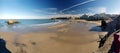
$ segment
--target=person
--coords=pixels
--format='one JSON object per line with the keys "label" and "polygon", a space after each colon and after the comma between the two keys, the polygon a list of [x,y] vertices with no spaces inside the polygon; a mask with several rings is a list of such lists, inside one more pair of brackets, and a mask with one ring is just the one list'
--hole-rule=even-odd
{"label": "person", "polygon": [[106,21],[104,20],[102,20],[101,23],[102,30],[105,30],[107,25]]}
{"label": "person", "polygon": [[113,40],[114,50],[112,50],[116,53],[119,53],[120,51],[120,32],[118,32],[114,34],[114,42]]}
{"label": "person", "polygon": [[6,47],[6,41],[5,40],[0,38],[0,53],[11,53]]}

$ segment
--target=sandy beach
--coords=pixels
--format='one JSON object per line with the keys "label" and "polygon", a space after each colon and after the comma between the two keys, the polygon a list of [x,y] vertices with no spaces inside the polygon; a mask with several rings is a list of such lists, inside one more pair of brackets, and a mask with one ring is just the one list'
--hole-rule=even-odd
{"label": "sandy beach", "polygon": [[[97,50],[98,49],[98,45],[99,43],[97,42],[99,38],[98,33],[99,32],[91,31],[89,30],[95,25],[88,23],[90,22],[85,23],[67,22],[64,23],[60,23],[53,25],[51,25],[47,27],[43,27],[42,30],[37,27],[35,27],[30,29],[34,31],[32,31],[24,33],[23,34],[18,32],[0,32],[1,37],[6,40],[7,44],[8,45],[6,45],[9,50],[13,53],[91,53]],[[35,32],[34,28],[37,29],[37,32]],[[25,28],[23,31],[26,30]]]}

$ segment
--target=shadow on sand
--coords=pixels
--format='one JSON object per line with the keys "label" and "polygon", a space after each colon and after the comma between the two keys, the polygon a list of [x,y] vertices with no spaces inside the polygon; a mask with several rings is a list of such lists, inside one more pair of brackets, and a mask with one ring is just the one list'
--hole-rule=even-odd
{"label": "shadow on sand", "polygon": [[89,31],[94,31],[101,32],[102,31],[100,26],[96,26],[92,27]]}
{"label": "shadow on sand", "polygon": [[5,40],[0,38],[0,53],[11,53],[6,47],[6,41]]}
{"label": "shadow on sand", "polygon": [[[104,27],[104,29],[100,26],[96,26],[92,27],[89,31],[102,32],[106,32],[107,31]],[[100,38],[100,41],[98,41],[99,43],[98,49],[99,48],[103,46],[105,42],[108,37],[108,34],[105,34],[105,36]]]}

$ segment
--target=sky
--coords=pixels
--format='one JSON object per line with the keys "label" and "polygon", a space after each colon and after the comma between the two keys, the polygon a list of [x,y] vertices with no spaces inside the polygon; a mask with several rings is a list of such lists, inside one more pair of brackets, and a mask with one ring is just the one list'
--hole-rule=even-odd
{"label": "sky", "polygon": [[102,13],[113,14],[119,14],[120,12],[120,0],[0,0],[0,19],[45,19],[52,15],[57,15],[62,13],[63,14],[88,14]]}

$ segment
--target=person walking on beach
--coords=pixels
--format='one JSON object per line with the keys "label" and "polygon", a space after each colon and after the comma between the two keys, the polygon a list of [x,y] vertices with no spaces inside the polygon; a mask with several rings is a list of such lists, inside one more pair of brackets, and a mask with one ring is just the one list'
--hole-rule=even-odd
{"label": "person walking on beach", "polygon": [[118,32],[114,34],[114,38],[113,45],[114,46],[113,49],[114,49],[113,52],[116,53],[120,53],[120,32]]}

